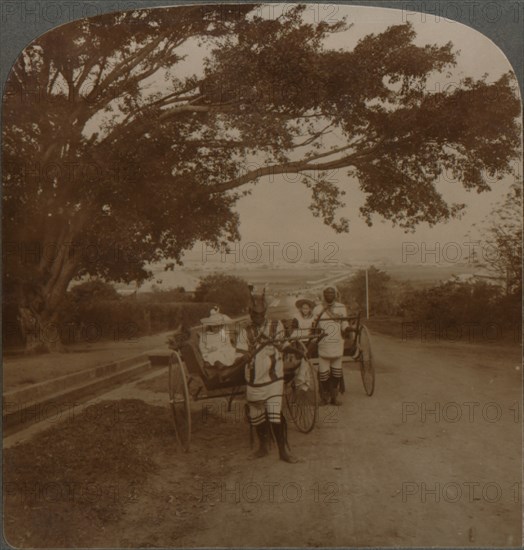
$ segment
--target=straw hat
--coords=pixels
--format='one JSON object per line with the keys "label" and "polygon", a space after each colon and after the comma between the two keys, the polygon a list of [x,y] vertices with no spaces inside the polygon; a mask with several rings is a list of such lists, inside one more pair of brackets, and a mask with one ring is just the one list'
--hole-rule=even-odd
{"label": "straw hat", "polygon": [[297,300],[296,299],[295,305],[297,309],[300,309],[304,304],[308,304],[312,310],[317,305],[314,301],[304,297],[302,297]]}

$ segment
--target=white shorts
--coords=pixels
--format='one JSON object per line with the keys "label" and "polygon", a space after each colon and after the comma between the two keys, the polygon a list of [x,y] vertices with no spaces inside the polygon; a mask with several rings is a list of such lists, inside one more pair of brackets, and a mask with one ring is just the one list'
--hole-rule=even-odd
{"label": "white shorts", "polygon": [[250,424],[254,426],[262,424],[266,419],[266,414],[269,421],[275,423],[280,423],[281,419],[280,417],[282,409],[282,394],[269,396],[265,401],[248,401],[249,411],[249,416]]}
{"label": "white shorts", "polygon": [[328,379],[330,375],[334,378],[342,378],[342,356],[338,357],[319,357],[319,376],[321,381],[324,381]]}

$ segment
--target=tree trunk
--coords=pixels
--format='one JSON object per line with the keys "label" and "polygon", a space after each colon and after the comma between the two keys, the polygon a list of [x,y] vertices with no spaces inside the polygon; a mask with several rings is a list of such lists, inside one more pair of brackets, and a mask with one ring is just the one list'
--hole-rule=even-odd
{"label": "tree trunk", "polygon": [[31,311],[31,317],[32,317],[29,330],[26,329],[26,353],[39,353],[62,352],[66,351],[62,341],[62,328],[60,325],[57,312],[45,310],[39,312]]}
{"label": "tree trunk", "polygon": [[60,310],[70,282],[74,276],[77,268],[76,261],[62,258],[53,268],[44,282],[32,282],[20,290],[19,317],[22,330],[25,337],[25,348],[27,353],[40,352],[62,352],[66,351],[63,340],[69,329],[60,319]]}

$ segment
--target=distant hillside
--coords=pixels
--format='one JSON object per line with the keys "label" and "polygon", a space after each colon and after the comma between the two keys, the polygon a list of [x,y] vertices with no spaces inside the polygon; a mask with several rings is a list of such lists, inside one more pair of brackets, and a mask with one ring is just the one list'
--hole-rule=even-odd
{"label": "distant hillside", "polygon": [[399,281],[410,281],[416,287],[426,287],[435,285],[448,280],[453,276],[460,276],[474,273],[481,270],[471,265],[443,265],[439,266],[426,264],[422,265],[396,264],[398,265],[390,265],[380,268]]}

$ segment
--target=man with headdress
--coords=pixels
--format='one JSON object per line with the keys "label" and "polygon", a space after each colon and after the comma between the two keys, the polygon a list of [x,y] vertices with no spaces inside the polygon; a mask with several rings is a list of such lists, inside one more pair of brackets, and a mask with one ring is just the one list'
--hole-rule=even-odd
{"label": "man with headdress", "polygon": [[[257,458],[268,455],[269,439],[272,433],[278,445],[280,459],[287,462],[294,463],[298,460],[288,452],[286,422],[282,412],[282,405],[284,386],[284,373],[282,355],[280,351],[275,345],[267,344],[251,357],[245,368],[246,390],[246,398],[248,403],[250,424],[256,431],[259,442],[259,447],[255,454]],[[265,340],[284,337],[285,333],[282,323],[277,320],[270,320],[266,318],[267,306],[265,299],[265,288],[261,295],[255,295],[251,287],[251,300],[249,309],[250,321],[239,333],[237,341],[237,351],[246,354],[252,354]]]}
{"label": "man with headdress", "polygon": [[313,313],[315,319],[314,324],[315,328],[324,330],[325,335],[319,342],[318,346],[319,364],[319,374],[322,400],[324,404],[330,403],[336,405],[342,404],[337,399],[342,378],[342,359],[344,352],[344,336],[349,332],[349,324],[347,320],[347,311],[344,305],[336,301],[338,292],[335,286],[330,285],[323,290],[323,303],[317,306]]}

